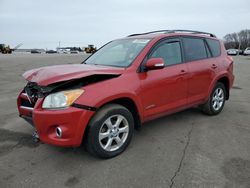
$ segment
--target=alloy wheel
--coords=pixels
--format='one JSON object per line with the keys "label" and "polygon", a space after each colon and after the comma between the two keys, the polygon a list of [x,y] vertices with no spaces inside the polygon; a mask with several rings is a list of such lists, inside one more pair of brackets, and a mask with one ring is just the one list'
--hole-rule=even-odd
{"label": "alloy wheel", "polygon": [[212,101],[212,106],[215,111],[216,111],[220,110],[223,105],[224,101],[224,92],[222,88],[218,88],[214,91]]}
{"label": "alloy wheel", "polygon": [[114,115],[107,118],[102,125],[99,132],[99,142],[102,148],[107,151],[115,151],[122,147],[122,146],[125,142],[128,136],[129,132],[129,125],[127,120],[124,116],[120,115]]}

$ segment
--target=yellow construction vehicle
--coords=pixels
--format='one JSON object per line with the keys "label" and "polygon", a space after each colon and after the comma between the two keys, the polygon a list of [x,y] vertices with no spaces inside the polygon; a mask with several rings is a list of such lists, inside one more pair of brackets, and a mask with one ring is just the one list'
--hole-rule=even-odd
{"label": "yellow construction vehicle", "polygon": [[84,50],[86,53],[95,53],[97,50],[96,46],[95,48],[94,45],[88,45],[88,47],[85,47]]}
{"label": "yellow construction vehicle", "polygon": [[8,44],[8,46],[4,44],[0,44],[0,52],[4,54],[11,54],[12,52],[12,50]]}

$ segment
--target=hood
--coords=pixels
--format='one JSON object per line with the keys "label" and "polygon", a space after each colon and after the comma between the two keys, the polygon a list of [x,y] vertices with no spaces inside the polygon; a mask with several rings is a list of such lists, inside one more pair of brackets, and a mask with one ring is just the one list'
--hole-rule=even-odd
{"label": "hood", "polygon": [[44,67],[39,68],[30,70],[24,73],[23,76],[26,80],[30,82],[34,82],[41,86],[46,86],[51,84],[54,83],[71,80],[82,78],[93,75],[118,75],[122,74],[125,69],[126,68],[120,68],[104,66],[95,65],[79,64],[71,64],[69,65],[60,65]]}

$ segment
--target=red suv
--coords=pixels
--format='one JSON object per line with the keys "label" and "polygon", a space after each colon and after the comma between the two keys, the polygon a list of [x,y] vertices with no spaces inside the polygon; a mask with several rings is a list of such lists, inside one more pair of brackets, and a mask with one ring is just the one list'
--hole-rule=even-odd
{"label": "red suv", "polygon": [[131,140],[135,128],[139,128],[144,122],[191,107],[199,106],[205,114],[215,115],[221,112],[225,103],[229,98],[229,91],[232,86],[234,78],[233,73],[233,60],[227,54],[223,44],[212,34],[203,32],[184,30],[163,30],[131,35],[127,37],[109,42],[88,58],[82,64],[74,65],[64,65],[44,67],[28,71],[23,74],[28,83],[18,96],[17,103],[20,116],[28,121],[34,126],[41,141],[45,143],[61,146],[75,147],[80,146],[84,140],[87,150],[94,155],[105,158],[113,157],[123,152]]}

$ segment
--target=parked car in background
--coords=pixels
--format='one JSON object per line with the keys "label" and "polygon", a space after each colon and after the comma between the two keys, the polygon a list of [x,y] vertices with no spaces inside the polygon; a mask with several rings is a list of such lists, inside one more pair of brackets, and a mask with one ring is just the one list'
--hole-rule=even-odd
{"label": "parked car in background", "polygon": [[244,50],[238,49],[237,50],[238,55],[243,55]]}
{"label": "parked car in background", "polygon": [[237,55],[238,54],[238,50],[236,49],[228,49],[227,52],[228,55]]}
{"label": "parked car in background", "polygon": [[35,128],[42,142],[54,145],[68,147],[76,147],[84,143],[91,154],[104,158],[111,158],[123,152],[130,143],[135,128],[139,128],[144,122],[189,108],[199,106],[204,113],[210,115],[217,115],[222,111],[225,101],[229,99],[230,91],[234,81],[233,68],[233,59],[227,55],[223,42],[218,39],[212,34],[203,32],[183,30],[163,30],[131,35],[127,37],[109,42],[85,60],[82,64],[49,66],[26,71],[23,76],[28,82],[18,95],[17,102],[19,116],[31,123]]}
{"label": "parked car in background", "polygon": [[41,54],[41,51],[34,49],[32,49],[31,52],[33,54]]}
{"label": "parked car in background", "polygon": [[250,47],[249,47],[245,49],[243,55],[250,55]]}
{"label": "parked car in background", "polygon": [[62,54],[70,54],[70,49],[57,49],[57,53]]}
{"label": "parked car in background", "polygon": [[79,54],[79,51],[75,50],[71,50],[70,53],[73,54]]}
{"label": "parked car in background", "polygon": [[46,54],[53,54],[58,52],[54,50],[53,50],[48,50],[47,49]]}

